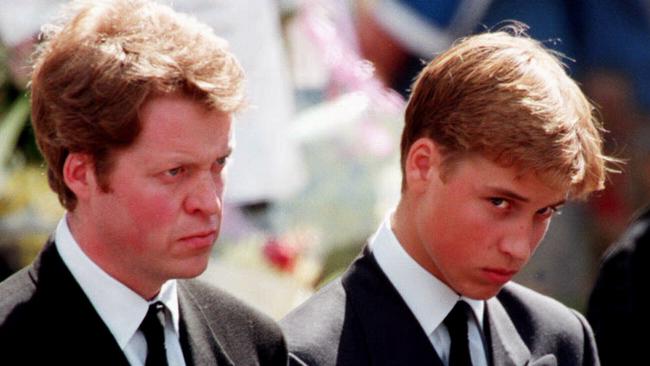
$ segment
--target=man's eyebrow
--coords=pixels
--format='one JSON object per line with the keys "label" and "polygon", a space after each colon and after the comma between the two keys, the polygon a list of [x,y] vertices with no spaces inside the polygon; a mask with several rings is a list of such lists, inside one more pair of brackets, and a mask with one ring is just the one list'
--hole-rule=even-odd
{"label": "man's eyebrow", "polygon": [[526,197],[520,195],[510,190],[498,187],[488,186],[487,188],[491,191],[496,195],[502,196],[508,198],[518,201],[526,203],[530,201],[530,199]]}
{"label": "man's eyebrow", "polygon": [[[193,165],[197,164],[196,155],[191,153],[185,152],[176,152],[170,153],[168,152],[167,158],[175,164],[184,165]],[[215,160],[226,158],[230,157],[233,152],[233,147],[229,146],[223,153],[219,152],[214,159]],[[208,156],[202,156],[201,160],[205,159],[212,162],[214,155],[212,157]]]}
{"label": "man's eyebrow", "polygon": [[[520,195],[510,190],[498,187],[487,186],[489,187],[487,188],[494,192],[494,194],[498,195],[518,201],[526,203],[531,202],[528,198]],[[548,207],[555,207],[563,205],[566,201],[566,199],[562,199],[558,201],[547,206]]]}

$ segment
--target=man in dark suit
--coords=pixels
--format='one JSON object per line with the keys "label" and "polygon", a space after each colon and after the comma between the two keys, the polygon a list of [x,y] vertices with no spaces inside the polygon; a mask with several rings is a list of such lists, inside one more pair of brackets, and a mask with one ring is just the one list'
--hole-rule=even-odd
{"label": "man in dark suit", "polygon": [[636,364],[645,357],[644,350],[648,338],[647,332],[650,327],[650,315],[648,311],[650,300],[647,282],[650,277],[650,208],[646,208],[644,212],[634,221],[618,241],[612,245],[603,258],[598,277],[590,297],[587,318],[593,327],[599,350],[599,354],[603,365],[627,365]]}
{"label": "man in dark suit", "polygon": [[242,104],[243,75],[240,67],[221,40],[203,25],[164,6],[143,0],[119,0],[103,2],[78,2],[71,4],[62,22],[44,28],[43,41],[36,55],[31,87],[33,125],[39,149],[46,158],[49,183],[67,211],[50,240],[33,263],[0,284],[0,363],[4,365],[287,365],[286,347],[279,327],[267,317],[251,309],[229,295],[192,279],[204,271],[220,227],[226,162],[231,152],[231,116]]}
{"label": "man in dark suit", "polygon": [[400,201],[343,276],[329,284],[281,321],[289,345],[290,361],[297,365],[565,365],[597,365],[598,358],[592,332],[584,317],[556,301],[509,281],[526,263],[545,234],[553,215],[567,199],[586,197],[590,192],[602,189],[608,165],[613,159],[602,154],[599,127],[592,115],[592,107],[577,86],[567,75],[556,56],[525,35],[522,29],[514,26],[503,31],[467,37],[429,63],[416,79],[406,111],[401,147],[402,189]]}

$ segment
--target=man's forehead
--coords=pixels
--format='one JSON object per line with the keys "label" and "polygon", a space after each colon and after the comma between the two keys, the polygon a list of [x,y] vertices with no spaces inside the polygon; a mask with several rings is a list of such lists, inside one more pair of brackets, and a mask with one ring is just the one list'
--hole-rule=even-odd
{"label": "man's forehead", "polygon": [[[515,199],[525,202],[530,202],[531,200],[544,201],[545,205],[553,206],[560,205],[570,198],[570,189],[567,185],[561,184],[556,184],[543,176],[541,176],[536,172],[530,170],[526,172],[519,172],[514,176],[512,185],[504,185],[504,187],[492,187],[496,190],[499,190]],[[520,187],[527,187],[526,193],[520,193]],[[531,191],[531,186],[535,189]]]}
{"label": "man's forehead", "polygon": [[546,174],[538,172],[532,169],[511,164],[504,164],[478,154],[472,154],[459,158],[454,164],[458,165],[456,169],[465,161],[470,161],[468,169],[475,171],[482,170],[481,179],[477,179],[473,184],[477,187],[486,190],[523,202],[535,201],[539,203],[543,201],[546,205],[554,205],[561,204],[569,198],[571,187],[567,180],[556,174]]}

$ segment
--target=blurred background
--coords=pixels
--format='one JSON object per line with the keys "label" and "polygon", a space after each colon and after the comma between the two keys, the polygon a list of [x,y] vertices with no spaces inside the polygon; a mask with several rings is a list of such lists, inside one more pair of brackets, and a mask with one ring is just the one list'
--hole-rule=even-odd
{"label": "blurred background", "polygon": [[[248,96],[251,108],[237,116],[235,153],[228,174],[224,225],[211,263],[203,278],[229,291],[278,319],[322,285],[345,269],[400,196],[399,143],[404,105],[410,84],[421,66],[460,37],[518,21],[528,24],[530,35],[562,54],[568,70],[599,109],[606,130],[607,152],[627,161],[622,174],[612,175],[605,191],[595,194],[589,202],[568,204],[552,224],[549,233],[529,264],[516,280],[583,312],[603,253],[650,196],[650,1],[643,0],[293,0],[160,0],[212,26],[216,34],[226,39],[248,75]],[[36,147],[29,119],[29,103],[26,89],[30,71],[29,56],[38,41],[39,28],[56,14],[61,0],[0,0],[0,280],[32,261],[64,212],[48,187],[43,162]]]}

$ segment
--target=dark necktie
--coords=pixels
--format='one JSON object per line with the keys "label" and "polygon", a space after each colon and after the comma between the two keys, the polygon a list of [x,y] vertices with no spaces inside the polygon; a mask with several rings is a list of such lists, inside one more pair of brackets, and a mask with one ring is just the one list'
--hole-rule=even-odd
{"label": "dark necktie", "polygon": [[450,354],[449,359],[449,366],[472,366],[469,350],[468,341],[468,319],[471,309],[469,305],[463,301],[458,301],[452,310],[447,316],[444,321],[444,323],[448,329],[451,340]]}
{"label": "dark necktie", "polygon": [[150,305],[146,315],[140,326],[140,329],[143,333],[145,337],[147,345],[147,353],[145,366],[166,366],[168,365],[166,356],[164,330],[165,319],[164,304],[160,302],[157,302]]}

